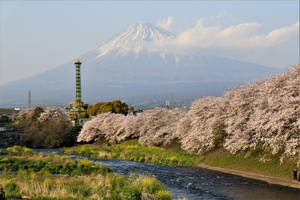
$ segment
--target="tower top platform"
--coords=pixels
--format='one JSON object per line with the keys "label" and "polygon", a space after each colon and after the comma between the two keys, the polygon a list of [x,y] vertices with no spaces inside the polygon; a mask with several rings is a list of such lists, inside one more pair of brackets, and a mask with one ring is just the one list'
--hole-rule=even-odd
{"label": "tower top platform", "polygon": [[74,60],[74,64],[81,64],[81,61],[79,59],[75,59],[77,60]]}

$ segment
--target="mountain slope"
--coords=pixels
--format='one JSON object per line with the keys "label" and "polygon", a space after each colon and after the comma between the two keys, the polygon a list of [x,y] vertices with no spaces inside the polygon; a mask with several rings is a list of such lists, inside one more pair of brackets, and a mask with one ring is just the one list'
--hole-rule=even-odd
{"label": "mountain slope", "polygon": [[[141,99],[159,98],[168,96],[171,92],[175,93],[176,97],[194,98],[211,95],[221,95],[229,87],[235,85],[262,79],[263,77],[281,72],[279,69],[268,68],[260,65],[214,56],[174,54],[169,51],[163,45],[165,41],[173,39],[176,35],[150,24],[139,23],[131,26],[126,30],[108,42],[80,57],[82,61],[82,84],[83,100],[93,103],[102,100],[108,100],[112,98],[120,98],[124,99],[130,103],[134,103]],[[26,104],[26,99],[27,90],[31,89],[32,95],[32,101],[34,104],[43,103],[63,105],[74,99],[75,71],[74,63],[70,62],[57,68],[33,77],[1,85],[0,88],[0,106],[6,106],[12,104]]]}

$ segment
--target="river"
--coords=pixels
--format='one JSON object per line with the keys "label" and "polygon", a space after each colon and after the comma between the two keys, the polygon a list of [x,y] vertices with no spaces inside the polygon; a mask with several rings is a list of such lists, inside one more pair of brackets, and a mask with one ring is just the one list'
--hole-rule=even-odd
{"label": "river", "polygon": [[[113,171],[127,177],[132,172],[153,176],[160,180],[173,195],[173,199],[202,200],[231,200],[235,199],[244,200],[293,200],[300,199],[300,190],[282,186],[269,184],[265,182],[224,173],[202,168],[165,166],[149,163],[143,163],[127,161],[101,159],[87,158],[95,162],[99,162],[108,167]],[[75,155],[63,154],[57,150],[41,149],[35,149],[36,152],[50,153],[53,152],[60,155],[66,155],[75,158],[86,158],[88,157]]]}

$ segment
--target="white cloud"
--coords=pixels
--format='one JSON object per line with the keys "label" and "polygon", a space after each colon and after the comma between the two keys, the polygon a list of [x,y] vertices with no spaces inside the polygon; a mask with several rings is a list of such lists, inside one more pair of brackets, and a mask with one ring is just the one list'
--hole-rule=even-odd
{"label": "white cloud", "polygon": [[170,30],[170,28],[173,22],[173,18],[172,16],[168,16],[167,19],[160,20],[156,25],[159,27],[164,28],[162,29]]}
{"label": "white cloud", "polygon": [[299,22],[296,22],[298,23],[292,25],[288,27],[281,27],[283,28],[276,29],[269,33],[266,37],[266,39],[275,43],[275,42],[279,43],[284,42],[298,33],[299,35]]}
{"label": "white cloud", "polygon": [[255,22],[245,23],[240,24],[223,28],[219,25],[207,26],[204,25],[204,19],[199,19],[195,26],[181,33],[173,40],[171,45],[180,48],[210,48],[233,49],[241,49],[264,48],[271,47],[287,41],[299,33],[299,22],[290,26],[278,28],[273,30],[267,34],[258,34],[258,30],[263,26],[260,24]]}

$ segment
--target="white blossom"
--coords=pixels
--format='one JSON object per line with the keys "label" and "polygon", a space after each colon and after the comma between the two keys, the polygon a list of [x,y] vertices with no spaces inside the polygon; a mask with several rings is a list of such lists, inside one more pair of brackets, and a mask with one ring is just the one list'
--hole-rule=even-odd
{"label": "white blossom", "polygon": [[182,111],[169,110],[161,108],[146,110],[138,116],[127,116],[109,113],[101,114],[85,124],[78,138],[79,142],[84,141],[88,142],[102,138],[110,142],[114,142],[118,143],[128,138],[139,138],[139,143],[147,145],[157,145],[169,143],[173,139],[178,137],[181,141],[181,148],[186,151],[198,154],[211,149],[214,147],[214,139],[213,126],[218,123],[225,123],[227,135],[225,139],[224,148],[228,150],[232,153],[236,153],[258,145],[271,149],[273,154],[283,151],[285,155],[289,155],[293,156],[300,153],[300,65],[292,70],[279,75],[269,77],[261,81],[257,81],[251,84],[236,87],[232,88],[221,97],[208,97],[197,100],[193,102],[188,112]]}

